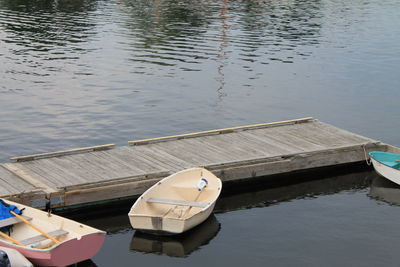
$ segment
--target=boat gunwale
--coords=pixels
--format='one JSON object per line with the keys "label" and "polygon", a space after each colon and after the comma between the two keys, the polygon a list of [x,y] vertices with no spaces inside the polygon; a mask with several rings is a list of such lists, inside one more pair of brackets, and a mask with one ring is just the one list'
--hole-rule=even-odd
{"label": "boat gunwale", "polygon": [[[145,191],[135,202],[132,206],[128,214],[129,218],[139,217],[144,218],[154,218],[156,217],[172,221],[176,221],[180,223],[184,223],[188,221],[192,220],[202,214],[209,212],[211,213],[221,193],[222,187],[222,183],[221,179],[216,176],[215,174],[203,167],[191,167],[193,168],[184,169],[168,176],[164,178],[157,182]],[[207,206],[192,214],[188,217],[181,217],[183,218],[175,217],[155,216],[155,215],[139,213],[131,213],[139,203],[146,201],[144,199],[148,193],[152,191],[156,187],[162,184],[166,180],[172,179],[179,174],[199,170],[203,170],[203,169],[210,173],[212,177],[216,179],[217,183],[215,194],[209,202]],[[178,234],[182,232],[176,232],[161,230],[148,229],[136,228],[132,225],[135,230],[146,232],[152,232],[157,231],[160,235],[163,232],[171,234]]]}
{"label": "boat gunwale", "polygon": [[[85,237],[93,235],[100,234],[106,236],[107,232],[79,222],[61,216],[54,214],[50,214],[58,219],[61,219],[68,224],[74,224],[83,226],[87,228],[88,233],[79,234],[74,231],[68,231],[67,235],[71,235],[71,237],[57,243],[52,244],[50,247],[44,248],[35,248],[28,245],[22,246],[8,241],[4,239],[0,239],[0,247],[19,248],[17,249],[46,253],[50,253],[54,250],[58,248],[67,242],[71,242],[75,240],[78,241]],[[7,203],[15,206],[20,209],[23,209],[28,212],[39,213],[47,213],[43,211],[23,204],[22,204],[6,199],[0,198]],[[68,227],[65,227],[65,223],[63,223],[63,227],[60,229],[68,230]],[[31,219],[35,219],[34,214],[29,214]],[[44,220],[36,219],[39,224]],[[52,223],[52,219],[49,219],[49,222]]]}
{"label": "boat gunwale", "polygon": [[[397,155],[399,156],[399,160],[398,164],[400,164],[400,154],[396,153],[387,152],[381,151],[371,151],[373,152],[369,152],[370,158],[380,164],[392,169],[400,172],[400,169],[398,169],[386,164],[382,161],[377,159],[377,158],[372,155],[375,154],[378,152],[380,154],[386,154]],[[397,161],[393,161],[391,162],[395,162]]]}
{"label": "boat gunwale", "polygon": [[36,252],[49,253],[61,246],[62,246],[67,242],[71,242],[75,240],[78,241],[84,237],[90,236],[91,235],[95,235],[99,234],[106,235],[106,232],[100,230],[99,232],[95,232],[87,234],[80,236],[80,238],[76,237],[62,241],[59,243],[55,243],[51,246],[47,248],[35,248],[28,245],[22,246],[12,243],[10,243],[5,240],[1,239],[0,242],[1,243],[5,245],[0,245],[0,248],[4,246],[4,247],[13,248],[19,248],[23,250],[36,251]]}
{"label": "boat gunwale", "polygon": [[[165,181],[173,178],[177,175],[181,173],[183,173],[197,170],[202,169],[204,169],[212,174],[216,178],[217,178],[218,185],[217,190],[214,191],[218,192],[215,195],[206,207],[202,208],[198,213],[206,210],[212,205],[215,203],[221,193],[222,183],[221,179],[216,176],[210,171],[205,168],[201,167],[194,167],[186,169],[185,169],[172,174],[162,179],[146,190],[135,202],[131,208],[127,216],[131,216],[131,212],[140,202],[144,201],[144,197],[156,187],[160,185]],[[186,220],[192,217],[197,214],[197,213],[196,213],[191,216],[186,218]],[[156,216],[146,215],[149,217],[158,217],[160,216]]]}

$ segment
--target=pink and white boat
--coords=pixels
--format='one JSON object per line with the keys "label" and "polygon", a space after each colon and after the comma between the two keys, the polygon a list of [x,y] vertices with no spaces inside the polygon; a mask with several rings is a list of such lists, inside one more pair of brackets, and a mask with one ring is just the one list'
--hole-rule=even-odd
{"label": "pink and white boat", "polygon": [[[0,247],[5,247],[12,248],[18,251],[28,259],[35,265],[42,266],[66,266],[92,258],[101,248],[105,238],[105,232],[69,219],[49,213],[7,200],[2,200],[1,202],[17,207],[18,210],[22,210],[22,216],[17,214],[5,219],[0,220],[0,227],[3,231],[0,234]],[[9,227],[12,226],[11,231],[6,231],[4,227]]]}

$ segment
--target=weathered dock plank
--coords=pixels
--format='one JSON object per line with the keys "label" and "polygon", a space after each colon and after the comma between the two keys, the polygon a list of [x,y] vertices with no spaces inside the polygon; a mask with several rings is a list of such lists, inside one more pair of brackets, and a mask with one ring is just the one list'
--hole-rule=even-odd
{"label": "weathered dock plank", "polygon": [[142,147],[138,147],[130,148],[131,153],[136,154],[144,161],[149,164],[156,165],[161,167],[165,170],[170,170],[183,169],[187,166],[192,165],[188,162],[179,158],[175,157],[170,154],[158,149],[154,146],[148,147],[140,146]]}
{"label": "weathered dock plank", "polygon": [[72,154],[85,152],[92,151],[99,151],[107,149],[109,149],[115,146],[114,144],[106,144],[104,145],[88,147],[78,148],[67,150],[53,152],[37,154],[24,156],[16,157],[11,158],[11,160],[16,161],[28,161],[36,159],[46,158],[51,157],[68,155]]}
{"label": "weathered dock plank", "polygon": [[35,188],[35,186],[22,179],[6,168],[2,166],[0,166],[0,196],[9,195],[15,194],[25,190],[31,190]]}
{"label": "weathered dock plank", "polygon": [[224,181],[239,180],[316,168],[359,162],[365,159],[366,152],[373,150],[400,152],[398,148],[343,130],[311,118],[305,118],[280,122],[259,124],[141,140],[128,142],[129,146],[115,147],[113,144],[12,158],[13,162],[0,164],[0,196],[11,198],[26,204],[38,207],[61,207],[120,198],[140,194],[157,181],[171,173],[190,167],[201,166],[209,169]]}

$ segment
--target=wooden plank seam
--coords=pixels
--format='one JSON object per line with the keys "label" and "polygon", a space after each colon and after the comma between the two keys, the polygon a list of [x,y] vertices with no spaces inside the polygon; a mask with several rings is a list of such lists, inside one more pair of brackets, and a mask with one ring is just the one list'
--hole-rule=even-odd
{"label": "wooden plank seam", "polygon": [[20,156],[11,158],[9,159],[16,162],[24,161],[27,161],[44,158],[54,157],[68,155],[72,154],[88,152],[104,150],[113,148],[116,144],[107,144],[103,145],[89,147],[77,148],[68,150],[64,150],[60,151],[45,153],[36,154],[24,156]]}
{"label": "wooden plank seam", "polygon": [[307,122],[315,119],[311,117],[302,118],[291,120],[267,123],[262,123],[250,125],[240,126],[228,128],[212,130],[192,133],[160,137],[130,141],[128,141],[128,145],[141,145],[158,142],[163,142],[173,140],[178,140],[186,138],[191,138],[211,135],[218,134],[223,134],[247,130],[264,128],[280,126],[288,125]]}

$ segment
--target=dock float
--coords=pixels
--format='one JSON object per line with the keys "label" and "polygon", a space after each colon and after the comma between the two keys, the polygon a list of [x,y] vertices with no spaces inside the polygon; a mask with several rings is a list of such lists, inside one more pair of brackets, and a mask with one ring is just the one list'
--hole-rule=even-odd
{"label": "dock float", "polygon": [[246,180],[258,177],[265,177],[324,167],[333,167],[339,165],[356,163],[365,160],[368,152],[374,150],[399,153],[400,149],[384,143],[340,129],[312,118],[302,118],[293,120],[258,124],[163,137],[129,141],[127,146],[117,146],[111,144],[17,157],[13,157],[10,162],[0,164],[0,197],[7,198],[20,203],[41,209],[60,208],[97,203],[139,195],[159,180],[182,169],[193,167],[203,167],[209,169],[224,182]]}

